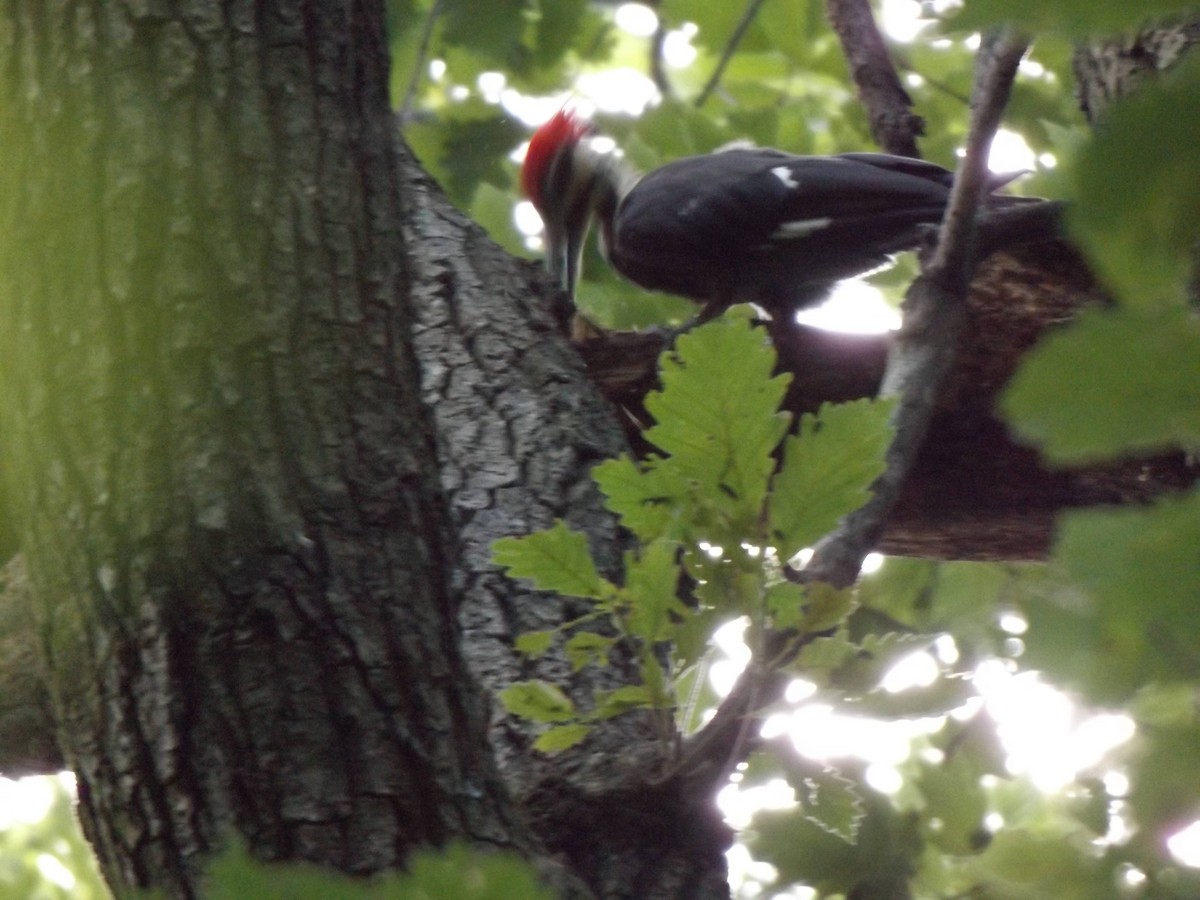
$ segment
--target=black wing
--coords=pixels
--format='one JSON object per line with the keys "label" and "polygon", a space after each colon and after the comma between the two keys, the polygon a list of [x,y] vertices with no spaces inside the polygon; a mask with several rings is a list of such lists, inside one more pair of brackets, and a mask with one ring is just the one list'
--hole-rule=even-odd
{"label": "black wing", "polygon": [[935,164],[901,157],[865,153],[826,157],[797,156],[770,149],[735,149],[676,161],[645,176],[624,199],[617,216],[618,225],[611,251],[613,264],[628,277],[645,286],[698,298],[710,298],[718,291],[739,293],[747,299],[759,299],[775,289],[771,284],[752,285],[757,267],[771,267],[773,282],[782,279],[815,284],[843,278],[877,266],[890,253],[916,245],[921,225],[940,222],[954,175]]}

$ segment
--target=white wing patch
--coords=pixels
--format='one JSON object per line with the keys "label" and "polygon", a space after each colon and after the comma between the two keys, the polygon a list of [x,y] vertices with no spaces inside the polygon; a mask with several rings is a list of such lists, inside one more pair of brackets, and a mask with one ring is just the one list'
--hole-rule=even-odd
{"label": "white wing patch", "polygon": [[795,180],[790,169],[786,166],[781,165],[770,170],[788,189],[795,189],[799,187],[799,182]]}
{"label": "white wing patch", "polygon": [[811,219],[786,222],[779,225],[771,235],[771,239],[778,240],[786,240],[802,238],[826,228],[832,223],[833,219],[829,216]]}

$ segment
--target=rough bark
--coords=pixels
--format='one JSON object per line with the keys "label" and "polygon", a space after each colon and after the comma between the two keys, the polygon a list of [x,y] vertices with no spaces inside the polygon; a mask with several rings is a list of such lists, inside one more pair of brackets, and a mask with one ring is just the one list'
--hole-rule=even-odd
{"label": "rough bark", "polygon": [[[6,469],[29,565],[55,717],[80,787],[82,820],[112,884],[194,897],[204,859],[234,830],[264,859],[305,859],[357,874],[400,866],[411,849],[456,837],[539,855],[547,845],[600,897],[727,898],[723,852],[729,837],[708,801],[672,784],[642,789],[665,766],[673,733],[647,717],[621,716],[575,751],[550,759],[531,755],[529,727],[489,710],[486,693],[533,674],[565,682],[570,667],[553,655],[533,666],[513,653],[513,634],[579,614],[577,604],[519,589],[489,563],[491,540],[566,519],[591,534],[597,555],[616,576],[622,544],[588,476],[589,465],[623,447],[621,433],[563,335],[531,265],[516,264],[453,210],[398,145],[386,99],[386,52],[379,3],[191,3],[172,8],[18,3],[4,33],[3,132],[22,135],[0,189],[6,220],[21,223],[4,247],[3,352],[13,374],[0,398]],[[620,685],[635,669],[619,664],[578,677],[571,690],[585,706],[594,687]],[[569,874],[558,879],[573,895],[590,891]]]}
{"label": "rough bark", "polygon": [[79,780],[81,818],[115,889],[155,887],[174,897],[194,897],[203,858],[235,829],[262,858],[311,860],[356,874],[400,865],[410,849],[458,836],[492,845],[531,847],[486,751],[487,706],[461,657],[447,560],[456,549],[441,495],[432,426],[420,402],[397,168],[387,94],[387,49],[378,2],[76,4],[13,2],[3,24],[2,127],[6,157],[0,196],[5,223],[0,300],[6,372],[0,402],[6,476],[19,514],[62,747]]}
{"label": "rough bark", "polygon": [[1097,122],[1111,103],[1134,90],[1148,78],[1152,78],[1174,66],[1200,41],[1200,19],[1146,28],[1133,34],[1090,41],[1079,46],[1073,56],[1076,79],[1076,94],[1080,107],[1091,123]]}
{"label": "rough bark", "polygon": [[[620,579],[619,552],[625,548],[589,474],[592,465],[627,448],[614,415],[587,376],[579,356],[565,339],[566,316],[558,314],[539,265],[517,263],[453,208],[413,161],[406,158],[406,195],[412,203],[409,234],[423,252],[414,258],[414,303],[419,319],[416,344],[424,375],[424,392],[436,425],[443,482],[460,545],[454,563],[465,657],[483,684],[495,693],[519,679],[538,677],[563,686],[581,709],[591,707],[593,692],[640,680],[635,659],[615,657],[608,668],[588,667],[575,674],[561,653],[525,661],[512,647],[515,634],[551,628],[588,611],[583,602],[518,588],[489,561],[494,539],[549,527],[557,517],[590,536],[594,557],[610,577]],[[731,838],[707,794],[696,795],[678,780],[646,789],[670,763],[675,744],[672,720],[629,714],[613,719],[573,750],[549,758],[529,750],[535,732],[529,723],[495,712],[491,744],[508,786],[549,848],[563,855],[600,897],[714,899],[728,896],[723,851]]]}

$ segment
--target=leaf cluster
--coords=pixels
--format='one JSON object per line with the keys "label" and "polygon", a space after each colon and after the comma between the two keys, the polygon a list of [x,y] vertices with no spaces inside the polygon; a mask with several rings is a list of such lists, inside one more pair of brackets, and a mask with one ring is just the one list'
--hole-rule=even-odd
{"label": "leaf cluster", "polygon": [[[708,638],[726,617],[746,615],[751,645],[760,625],[835,632],[810,641],[796,670],[841,708],[874,715],[938,713],[963,700],[964,682],[948,676],[998,657],[1071,691],[1079,705],[1124,711],[1138,722],[1138,736],[1118,761],[1132,787],[1124,797],[1084,777],[1061,796],[1046,796],[1004,771],[996,738],[979,720],[928,740],[938,763],[915,753],[901,768],[905,788],[891,798],[864,789],[852,764],[838,760],[835,772],[853,782],[858,799],[825,811],[814,772],[790,777],[801,811],[756,819],[754,849],[789,880],[862,896],[1111,897],[1130,866],[1149,877],[1133,896],[1200,896],[1188,874],[1163,856],[1161,838],[1200,813],[1197,699],[1200,647],[1193,608],[1200,591],[1200,500],[1194,491],[1136,509],[1078,511],[1065,517],[1049,567],[890,561],[851,598],[804,591],[779,577],[779,564],[842,514],[820,494],[849,468],[871,465],[852,445],[876,440],[862,423],[839,432],[838,416],[873,418],[861,409],[828,409],[802,423],[779,423],[769,400],[782,388],[744,370],[715,371],[671,394],[697,363],[684,346],[664,366],[664,398],[655,400],[657,457],[609,462],[597,474],[612,508],[638,539],[619,584],[588,572],[586,542],[561,526],[545,547],[547,558],[521,574],[536,581],[557,571],[595,604],[590,618],[519,639],[524,652],[564,654],[572,666],[603,665],[617,646],[632,646],[655,672],[628,694],[578,710],[556,686],[524,688],[510,699],[521,712],[562,731],[548,749],[565,746],[627,701],[671,711],[690,728],[699,716],[684,700],[703,687]],[[964,39],[971,31],[1010,21],[1038,36],[1006,114],[1006,126],[1028,142],[1038,169],[1016,189],[1071,200],[1071,238],[1083,248],[1115,299],[1045,338],[1010,386],[1002,407],[1014,431],[1056,465],[1093,464],[1173,451],[1195,456],[1200,429],[1200,339],[1193,305],[1200,191],[1196,108],[1200,107],[1200,65],[1185,62],[1114,106],[1094,134],[1084,124],[1071,93],[1073,40],[1124,31],[1195,8],[1185,0],[1032,2],[970,0],[957,15],[937,16],[919,39],[890,46],[928,131],[921,148],[928,158],[951,165],[965,133],[973,53]],[[866,149],[871,141],[839,48],[816,1],[762,4],[713,90],[703,95],[740,21],[744,4],[664,1],[655,7],[667,30],[693,23],[694,62],[666,70],[667,91],[640,119],[601,112],[597,122],[641,169],[743,138],[805,154]],[[500,242],[525,252],[511,221],[515,164],[508,155],[529,131],[477,88],[478,75],[495,69],[528,94],[567,90],[581,77],[621,65],[648,73],[651,46],[614,28],[610,5],[563,4],[576,23],[539,46],[541,5],[525,0],[492,12],[521,18],[477,32],[437,25],[430,55],[446,62],[445,79],[423,83],[416,108],[430,114],[408,130],[424,161]],[[618,282],[590,247],[579,297],[590,315],[617,328],[683,320],[693,309],[683,301],[645,296]],[[961,657],[930,686],[891,695],[876,688],[890,664],[950,633]],[[1134,838],[1096,849],[1118,808],[1133,824]],[[396,46],[415,47],[422,3],[409,0],[413,13]],[[719,354],[742,351],[736,338],[696,333]],[[795,471],[771,476],[763,455],[782,456]],[[1029,625],[1019,638],[997,627],[1011,613]],[[744,404],[760,412],[752,425],[730,424]],[[848,819],[857,822],[856,846],[842,840]],[[399,97],[410,73],[404,61],[396,67]],[[984,828],[984,815],[1002,815],[1004,828]],[[745,434],[744,448],[727,450],[731,434]],[[864,487],[863,473],[845,472],[847,480]]]}
{"label": "leaf cluster", "polygon": [[[826,407],[794,424],[780,408],[789,378],[774,374],[775,355],[763,331],[736,317],[711,322],[684,335],[660,360],[661,388],[646,399],[655,422],[644,435],[658,450],[640,461],[626,456],[600,463],[592,473],[610,508],[638,542],[626,555],[623,582],[605,580],[590,557],[585,536],[559,522],[544,532],[496,541],[493,560],[537,588],[592,600],[591,612],[556,629],[519,635],[517,649],[534,657],[558,649],[576,670],[587,665],[604,666],[618,641],[634,648],[640,661],[641,682],[598,694],[591,709],[580,710],[560,687],[538,679],[514,684],[500,695],[508,712],[549,725],[535,745],[545,752],[560,751],[583,739],[597,721],[637,708],[675,714],[679,727],[690,728],[696,712],[687,702],[703,681],[705,657],[716,628],[733,618],[746,617],[760,660],[769,665],[761,640],[769,629],[790,629],[798,635],[832,634],[841,653],[815,657],[815,668],[845,677],[842,689],[861,694],[873,689],[891,648],[851,642],[840,629],[854,605],[848,593],[822,585],[802,587],[781,577],[781,566],[866,500],[869,485],[882,470],[882,458],[890,436],[886,403],[865,401]],[[831,769],[802,776],[814,819],[846,839],[853,839],[856,806],[850,784]],[[846,663],[861,650],[881,665],[852,685]]]}

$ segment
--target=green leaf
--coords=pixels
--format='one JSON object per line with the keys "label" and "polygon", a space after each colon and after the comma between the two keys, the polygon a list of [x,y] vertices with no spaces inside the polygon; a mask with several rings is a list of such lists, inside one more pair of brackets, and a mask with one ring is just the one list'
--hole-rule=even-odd
{"label": "green leaf", "polygon": [[1149,735],[1152,739],[1140,743],[1134,755],[1129,800],[1140,824],[1154,828],[1195,819],[1195,811],[1200,803],[1200,755],[1195,751],[1200,745],[1200,726],[1193,725],[1151,729]]}
{"label": "green leaf", "polygon": [[[641,169],[650,169],[676,158],[710,152],[730,139],[731,135],[708,115],[694,107],[692,103],[669,99],[648,109],[637,122],[633,129],[620,137],[624,138],[622,143],[632,162]],[[694,10],[697,4],[689,4]]]}
{"label": "green leaf", "polygon": [[1112,803],[1103,781],[1098,776],[1078,778],[1071,791],[1065,799],[1064,807],[1067,814],[1088,829],[1095,837],[1100,838],[1108,833],[1111,825],[1111,809]]}
{"label": "green leaf", "polygon": [[837,589],[826,583],[816,583],[806,586],[805,590],[806,600],[803,617],[799,627],[802,632],[811,634],[825,631],[841,624],[854,609],[856,605],[851,589]]}
{"label": "green leaf", "polygon": [[742,540],[756,528],[765,498],[767,481],[775,463],[771,454],[786,430],[786,416],[777,412],[788,380],[784,376],[771,377],[775,359],[761,332],[740,319],[728,317],[695,329],[679,339],[675,353],[664,353],[660,361],[663,389],[647,397],[646,407],[657,419],[644,436],[669,456],[651,456],[640,466],[627,457],[606,461],[593,469],[593,476],[608,499],[608,506],[646,543],[661,537],[681,539],[698,535],[713,541]]}
{"label": "green leaf", "polygon": [[665,464],[661,458],[652,456],[641,467],[626,455],[605,461],[592,468],[592,477],[607,499],[607,507],[619,516],[622,524],[647,544],[661,537],[676,538],[681,537],[679,525],[679,507],[685,502],[687,487],[677,469]]}
{"label": "green leaf", "polygon": [[941,716],[962,707],[979,694],[968,679],[942,676],[925,686],[914,686],[895,693],[877,689],[862,697],[855,705],[855,710],[861,714],[882,719],[926,718]]}
{"label": "green leaf", "polygon": [[1003,397],[1003,409],[1023,440],[1038,444],[1049,461],[1062,464],[1090,463],[1128,453],[1141,453],[1200,443],[1200,321],[1183,309],[1168,309],[1150,313],[1127,310],[1087,311],[1068,328],[1049,335],[1031,352]]}
{"label": "green leaf", "polygon": [[758,517],[765,498],[767,480],[775,465],[771,454],[787,430],[787,415],[777,412],[791,376],[772,376],[776,356],[762,331],[737,318],[722,318],[687,332],[678,339],[674,353],[666,352],[660,359],[661,391],[648,394],[645,406],[657,422],[645,432],[645,438],[670,456],[669,463],[730,518],[748,525]]}
{"label": "green leaf", "polygon": [[866,814],[861,795],[853,781],[843,776],[833,767],[795,755],[789,754],[781,760],[786,779],[796,794],[805,818],[824,831],[850,844],[855,844],[860,826]]}
{"label": "green leaf", "polygon": [[571,47],[577,36],[584,27],[589,12],[587,0],[541,0],[537,5],[541,16],[537,18],[535,53],[534,62],[543,67],[548,66],[555,62]]}
{"label": "green leaf", "polygon": [[630,632],[649,643],[659,642],[670,636],[673,624],[671,614],[681,617],[687,614],[688,610],[677,597],[679,569],[676,559],[678,550],[676,544],[660,541],[642,547],[639,553],[631,551],[625,554],[626,568],[626,583],[622,594],[630,604],[627,626]]}
{"label": "green leaf", "polygon": [[961,743],[951,743],[952,748],[939,763],[919,765],[914,783],[925,800],[924,819],[937,821],[940,827],[928,829],[929,838],[943,851],[949,854],[964,855],[976,852],[981,831],[988,808],[987,798],[981,786],[981,778],[988,771],[991,761],[977,741],[968,740]]}
{"label": "green leaf", "polygon": [[509,154],[525,135],[520,125],[497,108],[474,99],[447,108],[440,112],[437,121],[409,123],[405,129],[405,139],[429,171],[437,176],[451,198],[461,209],[469,207],[480,184],[484,182],[505,187],[511,184],[513,171],[508,159]]}
{"label": "green leaf", "polygon": [[554,684],[540,680],[531,680],[522,682],[517,682],[500,692],[499,698],[506,711],[514,715],[537,722],[563,722],[578,718],[574,703]]}
{"label": "green leaf", "polygon": [[528,579],[537,589],[577,597],[603,599],[613,595],[615,587],[600,576],[591,557],[586,536],[581,533],[570,530],[561,520],[557,520],[554,526],[548,530],[521,537],[500,538],[493,543],[493,561],[508,570],[510,577]]}
{"label": "green leaf", "polygon": [[215,900],[242,900],[249,897],[286,897],[290,900],[319,900],[334,896],[352,900],[368,900],[382,893],[376,885],[309,864],[267,864],[253,858],[239,839],[210,862],[208,870],[208,881],[205,894]]}
{"label": "green leaf", "polygon": [[852,657],[857,653],[858,648],[847,638],[844,627],[831,636],[816,638],[805,646],[791,667],[794,672],[818,683],[824,683]]}
{"label": "green leaf", "polygon": [[862,795],[865,816],[859,821],[855,844],[851,844],[809,820],[805,809],[784,813],[768,811],[756,815],[751,830],[743,835],[755,858],[769,862],[779,870],[781,883],[800,882],[816,889],[821,896],[840,895],[858,897],[888,899],[909,897],[908,879],[915,870],[922,847],[916,814],[896,811],[887,799],[871,792]]}
{"label": "green leaf", "polygon": [[702,658],[709,651],[712,635],[720,625],[729,620],[728,612],[710,606],[702,606],[698,609],[691,609],[679,626],[673,636],[673,649],[675,661],[681,669],[692,665]]}
{"label": "green leaf", "polygon": [[800,585],[786,580],[772,585],[767,590],[765,596],[766,607],[774,626],[779,629],[790,628],[798,628],[805,613],[804,606],[806,598],[805,589]]}
{"label": "green leaf", "polygon": [[573,723],[553,727],[540,734],[535,740],[533,744],[534,749],[540,752],[550,754],[562,751],[582,741],[592,731],[592,726],[580,723]]}
{"label": "green leaf", "polygon": [[1052,897],[1056,900],[1092,900],[1099,897],[1112,897],[1114,880],[1110,860],[1083,852],[1061,834],[1042,834],[1031,829],[1005,828],[996,833],[982,856],[975,860],[973,869],[998,882],[1008,890],[1003,896],[1018,898]]}
{"label": "green leaf", "polygon": [[931,636],[893,632],[880,635],[869,634],[864,637],[857,652],[832,674],[831,683],[840,690],[852,696],[867,695],[876,688],[889,670],[902,659],[929,646],[933,639]]}
{"label": "green leaf", "polygon": [[1200,236],[1200,169],[1194,152],[1200,144],[1200,117],[1180,113],[1200,106],[1200,61],[1192,59],[1156,79],[1147,79],[1135,93],[1113,105],[1105,117],[1104,125],[1082,149],[1068,173],[1073,175],[1073,201],[1069,207],[1068,225],[1099,274],[1126,304],[1144,307],[1168,300],[1180,305],[1195,262],[1195,249]]}
{"label": "green leaf", "polygon": [[892,434],[888,421],[890,402],[861,400],[840,405],[824,404],[815,416],[806,414],[801,420],[799,433],[786,441],[782,466],[774,479],[770,510],[770,534],[782,559],[789,559],[831,530],[843,516],[863,505],[869,497],[869,486],[884,469],[883,459]]}
{"label": "green leaf", "polygon": [[675,675],[673,687],[677,698],[677,724],[683,735],[690,736],[699,730],[706,722],[705,715],[709,709],[716,707],[722,698],[717,693],[709,680],[710,660],[706,659],[686,667]]}
{"label": "green leaf", "polygon": [[595,718],[602,719],[608,719],[632,710],[650,708],[654,705],[650,690],[646,685],[627,685],[610,691],[597,691],[596,696],[597,705],[594,714]]}
{"label": "green leaf", "polygon": [[[1106,609],[1125,618],[1131,626],[1148,621],[1180,631],[1176,637],[1181,640],[1195,634],[1196,599],[1200,597],[1200,493],[1194,492],[1186,496],[1164,498],[1148,508],[1080,511],[1064,516],[1054,556],[1063,563],[1076,582],[1095,595]],[[1193,639],[1187,643],[1200,648],[1200,641]]]}
{"label": "green leaf", "polygon": [[529,0],[520,0],[480,4],[471,0],[442,0],[441,23],[443,38],[447,44],[457,45],[468,50],[482,61],[502,66],[510,65],[525,32],[530,4]]}
{"label": "green leaf", "polygon": [[1159,726],[1176,726],[1200,723],[1200,688],[1193,682],[1151,684],[1137,693],[1127,710],[1140,725]]}
{"label": "green leaf", "polygon": [[643,682],[650,699],[650,705],[655,707],[665,704],[667,697],[667,680],[666,675],[653,650],[647,650],[642,656],[640,670]]}
{"label": "green leaf", "polygon": [[1076,38],[1103,36],[1131,31],[1155,18],[1168,17],[1195,7],[1195,0],[1140,0],[1136,3],[1114,2],[1098,2],[1094,0],[1056,0],[1052,4],[1039,0],[970,0],[958,15],[949,20],[949,26],[956,30],[983,30],[1001,24],[1013,24],[1023,30],[1040,34],[1049,33]]}
{"label": "green leaf", "polygon": [[1064,517],[1053,558],[1069,575],[1072,583],[1030,598],[1021,607],[1028,624],[1022,665],[1044,669],[1057,682],[1082,691],[1092,703],[1124,702],[1147,685],[1176,682],[1186,674],[1200,670],[1200,634],[1195,626],[1195,599],[1200,593],[1200,494],[1164,499],[1149,508],[1080,511]]}
{"label": "green leaf", "polygon": [[655,325],[682,324],[695,314],[696,306],[691,300],[664,294],[650,294],[627,282],[619,280],[608,268],[598,253],[593,261],[590,248],[584,263],[584,279],[580,285],[577,298],[579,310],[598,325],[613,330],[639,330]]}
{"label": "green leaf", "polygon": [[889,556],[878,571],[863,576],[858,586],[857,597],[863,607],[878,611],[906,626],[925,630],[929,624],[929,601],[934,592],[938,576],[938,564],[932,561]]}
{"label": "green leaf", "polygon": [[570,637],[564,645],[564,652],[574,671],[578,671],[588,664],[607,665],[608,661],[607,656],[615,639],[589,631],[579,631]]}
{"label": "green leaf", "polygon": [[514,643],[517,650],[530,657],[537,657],[543,655],[549,648],[556,632],[552,630],[526,632],[518,635]]}

